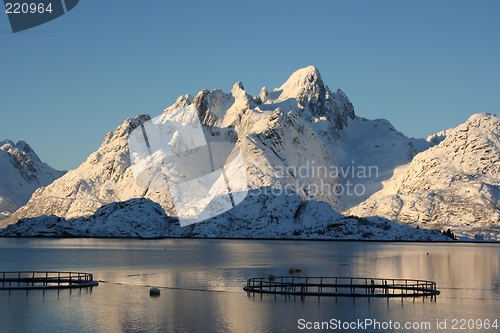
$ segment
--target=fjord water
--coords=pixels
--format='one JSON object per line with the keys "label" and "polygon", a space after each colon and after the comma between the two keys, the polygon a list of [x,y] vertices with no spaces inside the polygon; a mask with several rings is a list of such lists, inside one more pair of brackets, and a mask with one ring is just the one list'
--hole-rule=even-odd
{"label": "fjord water", "polygon": [[[378,322],[380,327],[353,326],[350,331],[392,332],[454,331],[466,321],[465,331],[498,331],[493,327],[485,329],[485,324],[500,320],[500,245],[494,244],[394,243],[351,242],[183,239],[141,240],[119,239],[49,239],[1,238],[0,243],[0,271],[40,270],[93,272],[94,278],[101,281],[98,287],[87,289],[60,290],[0,291],[0,314],[1,332],[285,332],[308,331],[305,327],[316,322]],[[290,266],[301,267],[301,276],[348,276],[423,279],[436,281],[441,294],[435,298],[392,298],[298,297],[279,295],[249,295],[241,289],[249,278],[271,274],[287,276]],[[149,290],[153,286],[162,288],[160,297],[150,297]],[[334,326],[327,325],[324,331],[333,331]],[[396,321],[402,326],[394,329]]]}

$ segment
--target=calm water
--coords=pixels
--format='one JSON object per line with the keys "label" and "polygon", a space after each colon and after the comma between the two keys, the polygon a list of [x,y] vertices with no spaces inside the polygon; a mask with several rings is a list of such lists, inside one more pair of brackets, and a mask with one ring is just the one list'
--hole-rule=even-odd
{"label": "calm water", "polygon": [[[500,246],[492,244],[445,244],[278,241],[169,239],[161,240],[42,239],[0,239],[0,271],[39,270],[83,271],[93,273],[95,279],[103,281],[91,290],[0,291],[0,332],[304,332],[306,323],[323,322],[335,323],[371,320],[379,324],[380,328],[357,326],[350,332],[436,332],[438,321],[443,331],[451,331],[454,323],[456,328],[467,328],[459,331],[490,332],[500,331],[500,327],[487,330],[483,326],[498,320],[500,326]],[[247,278],[271,274],[286,275],[290,266],[300,267],[304,276],[351,276],[426,279],[436,281],[441,294],[434,301],[429,298],[406,299],[328,298],[263,295],[250,296],[242,290]],[[150,286],[162,287],[160,297],[149,297]],[[411,324],[408,330],[402,327],[407,323]],[[396,322],[402,326],[398,329],[394,329]],[[310,331],[335,331],[326,329]]]}

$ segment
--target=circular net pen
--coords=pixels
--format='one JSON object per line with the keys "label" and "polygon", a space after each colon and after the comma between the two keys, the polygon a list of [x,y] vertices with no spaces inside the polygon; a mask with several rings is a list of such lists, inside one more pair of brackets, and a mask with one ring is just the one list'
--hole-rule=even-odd
{"label": "circular net pen", "polygon": [[98,281],[93,280],[93,275],[89,273],[76,272],[38,271],[19,271],[17,272],[0,272],[0,290],[33,289],[50,289],[73,288],[83,288],[96,286],[98,285]]}
{"label": "circular net pen", "polygon": [[250,293],[260,293],[281,294],[301,296],[330,296],[361,297],[416,297],[435,296],[441,294],[436,288],[436,283],[432,281],[407,279],[366,278],[352,277],[306,277],[284,276],[278,277],[271,276],[267,277],[248,278],[246,286],[242,289]]}

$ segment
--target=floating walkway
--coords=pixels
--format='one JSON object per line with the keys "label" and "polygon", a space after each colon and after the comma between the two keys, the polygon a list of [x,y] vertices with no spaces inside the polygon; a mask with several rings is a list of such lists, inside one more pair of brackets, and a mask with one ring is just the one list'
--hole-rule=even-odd
{"label": "floating walkway", "polygon": [[0,290],[31,289],[49,289],[72,288],[83,288],[97,286],[99,281],[93,281],[93,275],[89,273],[75,272],[60,272],[48,271],[44,272],[32,271],[20,271],[18,272],[0,272]]}
{"label": "floating walkway", "polygon": [[247,285],[242,289],[250,293],[260,293],[281,294],[301,296],[330,296],[361,297],[408,297],[435,296],[441,294],[436,288],[436,283],[432,281],[421,280],[401,279],[368,278],[350,277],[304,277],[286,276],[276,277],[272,275],[268,277],[252,278],[247,281]]}

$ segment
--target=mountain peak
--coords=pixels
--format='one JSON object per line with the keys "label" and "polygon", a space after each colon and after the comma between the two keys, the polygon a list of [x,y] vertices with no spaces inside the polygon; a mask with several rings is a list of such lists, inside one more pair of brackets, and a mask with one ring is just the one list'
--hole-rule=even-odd
{"label": "mountain peak", "polygon": [[234,93],[239,91],[242,90],[244,91],[245,90],[242,82],[241,81],[237,81],[239,82],[236,82],[233,86],[231,90],[231,93]]}
{"label": "mountain peak", "polygon": [[[0,143],[0,150],[3,150],[11,154],[16,156],[16,159],[20,162],[21,160],[26,161],[30,159],[37,162],[41,162],[38,156],[31,147],[28,143],[22,139],[15,143],[10,140],[5,140]],[[22,158],[19,156],[23,156]]]}
{"label": "mountain peak", "polygon": [[467,124],[475,122],[487,121],[493,118],[495,118],[498,116],[496,115],[491,113],[481,112],[482,113],[477,113],[470,116],[465,123]]}
{"label": "mountain peak", "polygon": [[267,104],[276,104],[295,100],[303,118],[311,122],[315,118],[325,117],[329,120],[335,123],[334,127],[340,130],[347,125],[348,118],[354,119],[355,115],[353,106],[347,97],[340,89],[335,94],[325,85],[317,68],[313,66],[309,66],[295,71],[281,87],[275,89],[271,92],[261,91],[260,98]]}
{"label": "mountain peak", "polygon": [[[26,152],[27,154],[32,153],[35,155],[36,155],[31,147],[27,142],[22,139],[16,143],[16,147],[20,150]],[[38,159],[38,156],[37,157]]]}
{"label": "mountain peak", "polygon": [[309,66],[295,71],[281,87],[274,89],[274,91],[281,91],[280,100],[284,100],[290,98],[298,98],[302,96],[306,91],[321,91],[325,89],[323,81],[321,77],[320,73],[316,67],[312,66]]}
{"label": "mountain peak", "polygon": [[297,70],[290,76],[289,80],[292,79],[297,79],[313,81],[318,79],[321,80],[321,76],[319,71],[315,66],[311,65]]}
{"label": "mountain peak", "polygon": [[23,140],[19,140],[16,144],[10,140],[0,141],[0,173],[3,177],[0,177],[0,220],[7,218],[20,207],[26,204],[35,190],[42,186],[46,186],[64,174],[64,172],[57,171],[41,161],[33,149]]}

